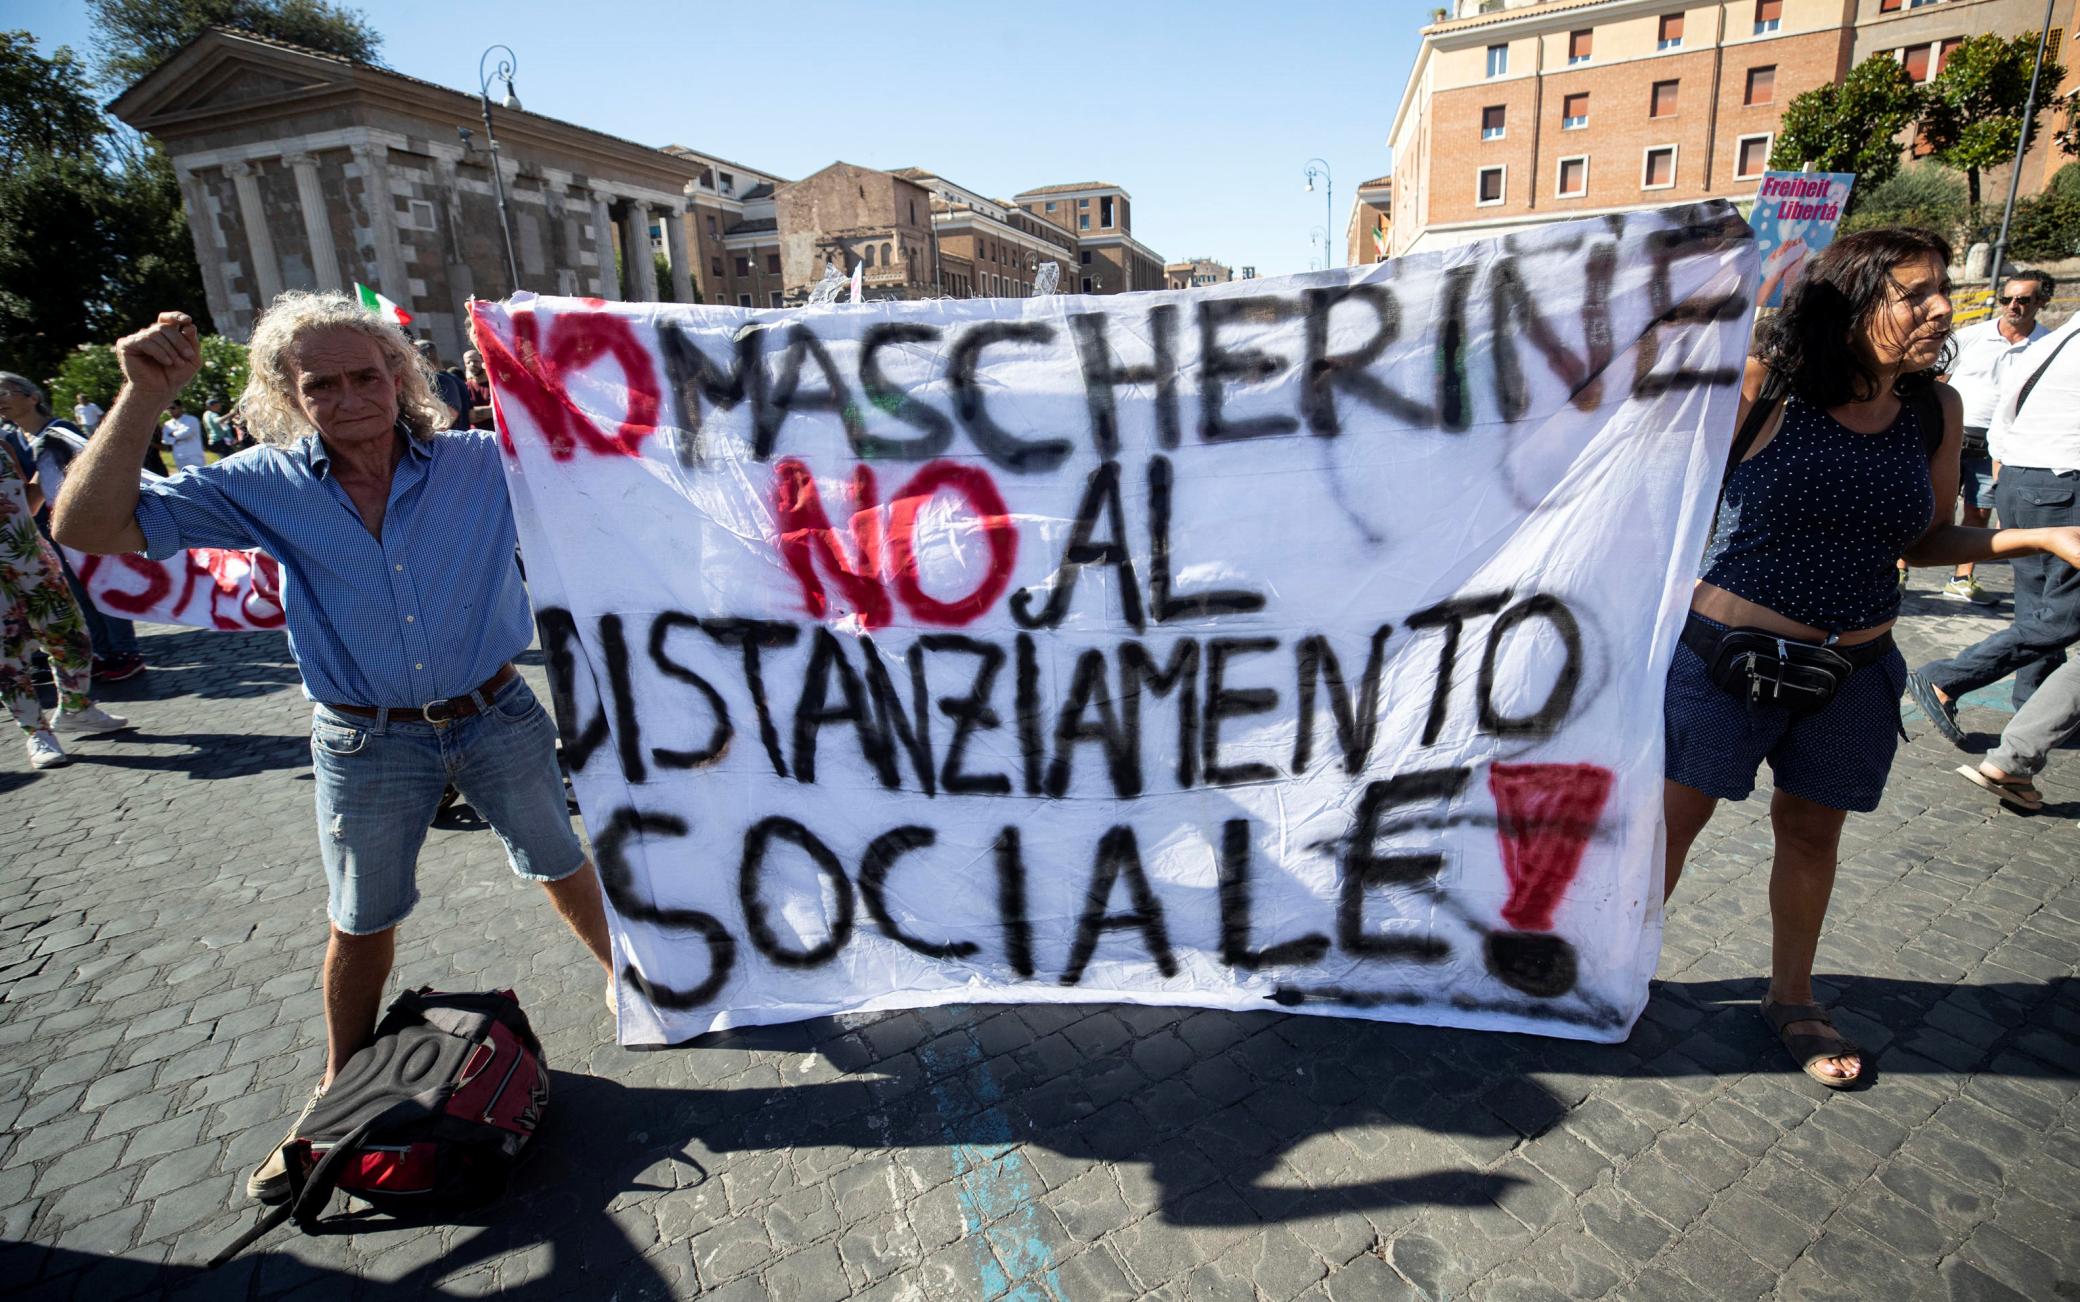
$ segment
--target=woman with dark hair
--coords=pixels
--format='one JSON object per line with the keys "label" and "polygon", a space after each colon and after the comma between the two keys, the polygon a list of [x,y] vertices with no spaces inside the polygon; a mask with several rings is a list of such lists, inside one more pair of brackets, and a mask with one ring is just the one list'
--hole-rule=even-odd
{"label": "woman with dark hair", "polygon": [[1833,1028],[1810,987],[1814,956],[1836,871],[1840,834],[1848,812],[1876,809],[1893,759],[1907,669],[1890,635],[1899,605],[1893,559],[1932,567],[2047,550],[2080,564],[2080,529],[1968,529],[1948,523],[1957,490],[1962,407],[1955,391],[1933,379],[1946,355],[1951,326],[1948,243],[1928,231],[1883,228],[1845,236],[1811,261],[1779,312],[1765,324],[1748,365],[1719,516],[1669,674],[1665,701],[1667,889],[1672,894],[1688,850],[1722,799],[1745,800],[1764,759],[1773,770],[1772,971],[1760,1011],[1804,1073],[1829,1088],[1847,1088],[1865,1073],[1862,1052]]}

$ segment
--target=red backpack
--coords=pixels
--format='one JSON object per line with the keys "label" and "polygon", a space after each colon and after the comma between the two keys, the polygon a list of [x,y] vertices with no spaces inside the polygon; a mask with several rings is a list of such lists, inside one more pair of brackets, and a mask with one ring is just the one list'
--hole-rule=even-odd
{"label": "red backpack", "polygon": [[212,1267],[229,1260],[287,1219],[313,1233],[336,1188],[383,1210],[415,1216],[480,1206],[499,1197],[547,1108],[549,1080],[538,1041],[511,990],[456,995],[424,989],[402,995],[386,1011],[372,1043],[352,1057],[285,1147],[292,1196],[211,1260]]}

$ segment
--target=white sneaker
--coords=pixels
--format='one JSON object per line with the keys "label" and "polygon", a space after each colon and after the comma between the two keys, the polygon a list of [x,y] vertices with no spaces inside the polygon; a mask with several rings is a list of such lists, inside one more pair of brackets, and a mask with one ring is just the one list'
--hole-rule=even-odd
{"label": "white sneaker", "polygon": [[127,728],[131,725],[126,718],[114,715],[96,704],[85,710],[62,712],[57,715],[52,726],[56,732],[85,735],[107,733]]}
{"label": "white sneaker", "polygon": [[49,728],[40,728],[28,735],[27,744],[27,754],[32,767],[40,770],[68,765],[72,761]]}

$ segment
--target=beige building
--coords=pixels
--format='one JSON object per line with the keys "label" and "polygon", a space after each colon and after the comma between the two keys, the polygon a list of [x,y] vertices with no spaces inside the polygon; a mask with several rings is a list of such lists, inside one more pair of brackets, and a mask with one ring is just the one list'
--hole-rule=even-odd
{"label": "beige building", "polygon": [[[1534,224],[1712,198],[1751,199],[1767,163],[1783,107],[1792,95],[1839,80],[1856,61],[1873,53],[1893,51],[1919,79],[1932,75],[1955,42],[1977,32],[2034,33],[2045,10],[2036,0],[1462,0],[1428,27],[1388,133],[1394,195],[1387,227],[1389,255],[1483,239]],[[2025,162],[2025,180],[2041,176],[2052,151],[2041,144]],[[2075,0],[2059,0],[2059,12],[2069,25]],[[1354,213],[1351,254],[1363,252]]]}
{"label": "beige building", "polygon": [[1346,245],[1347,265],[1363,265],[1384,260],[1388,257],[1389,234],[1393,180],[1390,175],[1360,182],[1346,228]]}
{"label": "beige building", "polygon": [[1131,236],[1131,198],[1122,187],[1103,182],[1082,182],[1039,187],[1014,196],[1013,204],[1071,233],[1078,242],[1078,265],[1065,271],[1062,291],[1101,294],[1160,289],[1165,285],[1164,258]]}

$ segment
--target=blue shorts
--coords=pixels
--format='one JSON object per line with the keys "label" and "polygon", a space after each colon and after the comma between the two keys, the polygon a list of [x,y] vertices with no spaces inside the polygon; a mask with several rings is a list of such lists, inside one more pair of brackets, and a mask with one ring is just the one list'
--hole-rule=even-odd
{"label": "blue shorts", "polygon": [[332,923],[340,931],[356,935],[382,932],[403,921],[417,902],[416,860],[446,787],[451,783],[502,839],[515,874],[543,882],[564,879],[584,864],[583,850],[572,828],[555,752],[556,728],[523,679],[516,678],[493,694],[488,710],[443,724],[391,719],[383,723],[318,706],[314,709],[311,746],[316,789],[316,813]]}
{"label": "blue shorts", "polygon": [[1678,645],[1667,677],[1664,709],[1665,777],[1719,799],[1740,801],[1751,795],[1758,766],[1767,759],[1777,788],[1828,808],[1865,813],[1878,807],[1898,742],[1901,700],[1908,669],[1896,646],[1885,658],[1854,669],[1826,707],[1810,714],[1797,714],[1777,705],[1751,706],[1711,681],[1704,661],[1687,646]]}
{"label": "blue shorts", "polygon": [[1994,492],[1995,480],[1991,456],[1965,454],[1960,461],[1960,496],[1965,506],[1989,511],[1994,508]]}

